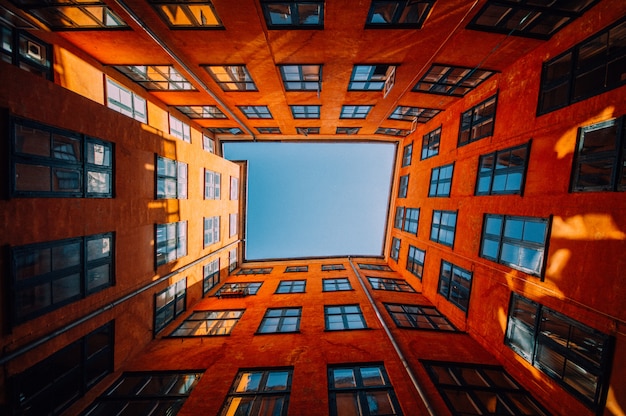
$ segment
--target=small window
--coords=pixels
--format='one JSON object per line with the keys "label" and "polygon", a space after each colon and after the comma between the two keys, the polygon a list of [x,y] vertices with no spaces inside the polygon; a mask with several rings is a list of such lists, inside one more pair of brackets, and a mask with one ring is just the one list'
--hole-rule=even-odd
{"label": "small window", "polygon": [[423,274],[425,259],[425,251],[410,245],[408,253],[406,269],[421,280]]}
{"label": "small window", "polygon": [[405,198],[407,197],[409,181],[409,176],[408,174],[400,177],[400,179],[398,191],[398,198]]}
{"label": "small window", "polygon": [[273,118],[267,106],[238,106],[241,112],[249,119],[271,119]]}
{"label": "small window", "polygon": [[404,146],[403,153],[402,163],[402,167],[410,166],[412,161],[413,143]]}
{"label": "small window", "polygon": [[413,208],[406,208],[405,212],[405,216],[402,230],[413,234],[417,234],[418,229],[418,225],[420,210]]}
{"label": "small window", "polygon": [[[53,80],[52,48],[50,44],[44,42],[22,30],[6,26],[0,22],[0,35],[2,39],[0,43],[0,60],[14,65],[26,71],[51,81]],[[14,45],[18,45],[17,49]]]}
{"label": "small window", "polygon": [[217,106],[211,105],[194,105],[190,106],[175,106],[174,108],[191,119],[227,119],[227,117]]}
{"label": "small window", "polygon": [[309,134],[314,135],[320,134],[320,127],[296,127],[296,132],[305,136],[308,136]]}
{"label": "small window", "polygon": [[411,1],[391,0],[372,0],[365,27],[367,29],[384,28],[407,29],[420,29],[428,15],[435,1],[436,0],[415,0]]}
{"label": "small window", "polygon": [[419,123],[426,123],[439,113],[442,110],[434,109],[417,107],[405,106],[397,106],[393,113],[389,117],[389,119],[399,120],[406,121],[415,121]]}
{"label": "small window", "polygon": [[301,308],[282,308],[276,309],[272,308],[267,310],[257,331],[258,334],[277,333],[288,333],[299,332],[300,328]]}
{"label": "small window", "polygon": [[291,105],[290,108],[294,119],[320,119],[320,105]]}
{"label": "small window", "polygon": [[221,174],[207,169],[205,169],[204,174],[205,178],[205,182],[204,199],[213,200],[221,200]]}
{"label": "small window", "polygon": [[405,208],[403,207],[396,207],[396,212],[394,220],[394,228],[399,229],[401,230],[403,226],[404,222],[404,214]]}
{"label": "small window", "polygon": [[423,160],[435,156],[439,154],[439,150],[441,133],[441,127],[436,129],[423,136],[422,148],[421,159]]}
{"label": "small window", "polygon": [[235,274],[240,275],[248,275],[265,274],[269,274],[272,272],[272,268],[242,268]]}
{"label": "small window", "polygon": [[215,154],[215,140],[205,135],[203,135],[203,149],[209,152],[210,153]]}
{"label": "small window", "polygon": [[442,260],[441,265],[438,287],[438,293],[465,312],[468,312],[472,278],[472,272],[463,269],[449,262]]}
{"label": "small window", "polygon": [[215,134],[234,135],[239,135],[243,134],[243,132],[240,128],[236,127],[210,127],[212,128],[207,128],[207,130]]}
{"label": "small window", "polygon": [[398,260],[400,249],[401,244],[401,240],[397,238],[393,237],[392,242],[390,254],[390,258],[391,258],[397,262]]}
{"label": "small window", "polygon": [[212,217],[204,217],[204,247],[205,248],[220,241],[220,216],[214,216]]}
{"label": "small window", "polygon": [[343,105],[341,110],[340,117],[342,119],[365,119],[373,107],[374,106],[368,105]]}
{"label": "small window", "polygon": [[219,416],[240,415],[261,415],[286,416],[287,414],[293,372],[293,368],[273,368],[269,369],[240,370],[234,380]]}
{"label": "small window", "polygon": [[107,106],[116,111],[143,123],[147,123],[147,107],[146,100],[138,95],[109,78],[106,78],[107,84],[106,83]]}
{"label": "small window", "polygon": [[277,294],[294,293],[304,293],[306,286],[306,280],[294,280],[288,281],[280,281],[279,285],[276,291]]}
{"label": "small window", "polygon": [[506,149],[485,155],[480,156],[479,162],[477,182],[475,194],[480,195],[515,194],[521,194],[525,181],[525,175],[528,162],[529,147],[529,143],[519,146]]}
{"label": "small window", "polygon": [[220,262],[219,258],[218,258],[203,266],[203,297],[220,282]]}
{"label": "small window", "polygon": [[156,224],[156,242],[155,249],[156,265],[158,266],[169,263],[177,259],[187,255],[187,222],[185,221],[172,223],[160,224]]}
{"label": "small window", "polygon": [[345,291],[352,290],[349,280],[346,278],[337,278],[333,279],[322,279],[323,287],[323,292],[341,291]]}
{"label": "small window", "polygon": [[230,200],[238,200],[239,192],[239,179],[231,176],[230,179]]}
{"label": "small window", "polygon": [[385,278],[371,277],[367,277],[372,289],[377,290],[391,291],[402,292],[416,292],[405,280],[397,279]]}
{"label": "small window", "polygon": [[223,28],[222,24],[211,2],[207,0],[148,0],[153,8],[158,12],[160,16],[171,29],[190,29],[197,28],[204,29]]}
{"label": "small window", "polygon": [[217,311],[195,311],[178,326],[169,336],[172,337],[193,337],[212,336],[229,335],[243,314],[244,310],[221,310]]}
{"label": "small window", "polygon": [[186,310],[186,300],[187,278],[185,277],[167,288],[161,292],[155,295],[154,326],[154,333],[156,334]]}
{"label": "small window", "polygon": [[388,265],[374,264],[367,264],[359,263],[358,265],[360,269],[366,270],[385,271],[392,271],[392,270]]}
{"label": "small window", "polygon": [[151,65],[142,65],[138,66],[113,66],[118,70],[140,85],[148,91],[179,91],[196,90],[196,88],[172,66],[165,65],[161,66]]}
{"label": "small window", "polygon": [[394,76],[396,67],[392,65],[354,65],[348,88],[349,91],[381,91],[385,88],[385,84]]}
{"label": "small window", "polygon": [[486,137],[493,135],[495,121],[496,105],[497,97],[493,96],[465,112],[461,116],[461,121],[458,140],[458,146],[462,146]]}
{"label": "small window", "polygon": [[431,228],[430,240],[448,246],[452,247],[454,243],[455,233],[457,218],[457,211],[443,211],[435,210],[433,212],[433,216]]}
{"label": "small window", "polygon": [[363,329],[368,327],[367,326],[359,305],[340,305],[338,306],[324,306],[326,331]]}
{"label": "small window", "polygon": [[337,127],[336,130],[336,134],[342,134],[351,135],[358,134],[359,131],[361,127]]}
{"label": "small window", "polygon": [[173,160],[159,156],[157,156],[156,182],[156,199],[187,199],[188,177],[188,165],[182,162]]}
{"label": "small window", "polygon": [[477,68],[457,67],[438,64],[433,64],[428,71],[413,88],[413,92],[419,92],[462,97],[475,88],[496,72]]}
{"label": "small window", "polygon": [[292,272],[308,272],[308,266],[289,266],[285,268],[285,273]]}
{"label": "small window", "polygon": [[322,79],[322,65],[280,65],[279,67],[285,90],[290,91],[321,91]]}
{"label": "small window", "polygon": [[456,332],[457,330],[444,315],[441,314],[435,307],[429,306],[424,306],[400,304],[389,304],[385,303],[384,306],[391,317],[398,327],[405,328],[451,332]]}
{"label": "small window", "polygon": [[182,140],[188,143],[191,143],[191,130],[188,124],[181,121],[175,117],[171,114],[169,114],[169,133],[173,136]]}
{"label": "small window", "polygon": [[402,129],[394,128],[385,128],[381,127],[376,129],[375,134],[379,134],[393,136],[399,136],[404,137],[408,136],[411,132],[411,130]]}
{"label": "small window", "polygon": [[282,133],[279,127],[256,127],[256,131],[257,130],[259,134],[282,134]]}
{"label": "small window", "polygon": [[454,164],[444,165],[446,166],[437,167],[432,169],[431,174],[429,192],[428,197],[449,197],[451,190],[451,183],[453,174]]}
{"label": "small window", "polygon": [[233,272],[238,266],[238,252],[237,248],[232,248],[234,249],[229,250],[229,267],[228,269],[229,273]]}
{"label": "small window", "polygon": [[49,2],[41,0],[18,0],[14,3],[43,22],[51,29],[55,31],[63,31],[93,29],[104,30],[127,29],[128,27],[124,21],[104,3],[96,0],[90,1],[87,7],[82,4],[78,1],[72,2]]}
{"label": "small window", "polygon": [[310,0],[306,1],[290,0],[277,1],[273,0],[261,0],[261,4],[268,29],[324,29],[324,1],[320,1]]}
{"label": "small window", "polygon": [[251,295],[256,295],[262,284],[261,282],[241,282],[239,283],[227,283],[223,285],[215,295],[220,298],[223,297],[243,297]]}
{"label": "small window", "polygon": [[229,214],[229,237],[237,236],[238,232],[238,214],[236,213],[231,213],[233,214]]}
{"label": "small window", "polygon": [[322,265],[321,268],[322,271],[330,271],[341,270],[345,270],[345,266],[342,264],[325,264],[327,265]]}
{"label": "small window", "polygon": [[227,66],[203,66],[209,73],[222,90],[227,92],[232,91],[257,91],[257,88],[248,71],[245,65],[231,65]]}

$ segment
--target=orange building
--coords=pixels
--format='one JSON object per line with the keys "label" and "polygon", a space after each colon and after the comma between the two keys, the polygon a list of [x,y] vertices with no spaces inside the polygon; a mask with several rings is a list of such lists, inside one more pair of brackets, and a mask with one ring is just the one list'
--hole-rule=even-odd
{"label": "orange building", "polygon": [[[114,0],[83,2],[0,0],[2,41],[0,69],[0,163],[4,180],[0,181],[1,365],[0,413],[11,415],[241,415],[455,415],[488,414],[623,415],[626,411],[626,311],[623,307],[626,227],[626,3],[621,0],[542,2],[523,0],[240,1]],[[384,249],[380,256],[245,261],[247,163],[222,159],[221,144],[227,141],[389,141],[398,145]]]}

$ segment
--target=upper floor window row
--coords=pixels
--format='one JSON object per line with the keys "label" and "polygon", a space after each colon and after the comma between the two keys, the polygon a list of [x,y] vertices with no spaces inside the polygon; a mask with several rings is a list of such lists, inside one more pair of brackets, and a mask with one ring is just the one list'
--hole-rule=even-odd
{"label": "upper floor window row", "polygon": [[171,65],[135,65],[131,66],[113,66],[132,80],[140,85],[148,91],[170,91],[193,90],[197,89],[190,82]]}
{"label": "upper floor window row", "polygon": [[497,96],[493,96],[466,111],[461,116],[461,121],[458,139],[458,146],[462,146],[485,137],[493,135],[495,119]]}
{"label": "upper floor window row", "polygon": [[397,0],[373,0],[368,14],[365,29],[384,28],[402,29],[403,28],[420,29],[428,16],[435,0],[415,0],[411,1]]}
{"label": "upper floor window row", "polygon": [[113,194],[113,185],[114,179],[113,170],[114,148],[112,143],[97,139],[81,134],[48,126],[28,120],[13,118],[11,122],[11,195],[22,197],[42,197],[111,198]]}
{"label": "upper floor window row", "polygon": [[216,28],[218,29],[223,27],[221,22],[211,2],[207,0],[193,0],[188,2],[179,0],[150,0],[149,2],[169,27],[173,29],[191,29],[196,28],[205,29]]}
{"label": "upper floor window row", "polygon": [[274,0],[261,0],[261,5],[268,29],[323,29],[324,21],[324,1],[319,1],[311,0],[307,1],[289,0],[278,1]]}
{"label": "upper floor window row", "polygon": [[93,29],[103,30],[106,29],[125,29],[129,27],[120,17],[103,2],[97,0],[91,1],[87,4],[77,0],[62,1],[58,0],[51,1],[41,0],[16,0],[15,3],[22,9],[31,14],[48,26],[52,30],[59,31]]}
{"label": "upper floor window row", "polygon": [[582,42],[560,55],[544,63],[542,73],[537,114],[541,115],[597,95],[626,84],[626,29],[626,18],[621,20]]}
{"label": "upper floor window row", "polygon": [[147,123],[147,101],[133,92],[107,77],[106,82],[107,107],[143,123]]}
{"label": "upper floor window row", "polygon": [[156,165],[157,165],[156,174],[156,199],[187,199],[188,175],[188,165],[182,162],[173,160],[159,156],[157,156]]}
{"label": "upper floor window row", "polygon": [[0,32],[2,40],[0,44],[0,59],[5,62],[12,64],[20,68],[49,80],[53,80],[52,63],[52,49],[50,45],[32,36],[28,33],[24,31],[6,26],[0,22]]}

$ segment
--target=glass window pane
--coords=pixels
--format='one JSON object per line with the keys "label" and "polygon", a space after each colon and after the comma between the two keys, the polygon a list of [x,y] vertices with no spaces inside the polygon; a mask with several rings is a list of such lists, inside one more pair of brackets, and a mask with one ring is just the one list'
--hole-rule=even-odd
{"label": "glass window pane", "polygon": [[261,372],[246,372],[241,375],[241,377],[235,389],[236,392],[255,392],[259,390],[261,380],[263,373]]}
{"label": "glass window pane", "polygon": [[345,369],[332,369],[333,377],[333,383],[335,388],[343,388],[356,387],[356,380],[352,369],[347,368]]}
{"label": "glass window pane", "polygon": [[385,384],[380,368],[376,367],[362,367],[360,371],[364,387],[365,386],[381,386]]}
{"label": "glass window pane", "polygon": [[271,371],[268,376],[265,387],[265,391],[280,391],[288,389],[288,382],[289,372],[285,371],[277,372],[279,371]]}

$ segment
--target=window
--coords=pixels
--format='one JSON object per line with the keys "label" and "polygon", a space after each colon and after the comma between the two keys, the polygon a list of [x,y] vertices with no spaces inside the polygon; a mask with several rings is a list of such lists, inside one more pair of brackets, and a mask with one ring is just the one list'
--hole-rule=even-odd
{"label": "window", "polygon": [[241,112],[249,119],[271,119],[273,118],[267,106],[238,106]]}
{"label": "window", "polygon": [[265,370],[240,370],[235,379],[219,416],[246,414],[255,415],[287,416],[293,368],[273,368]]}
{"label": "window", "polygon": [[285,268],[285,273],[292,272],[308,272],[308,266],[289,266]]}
{"label": "window", "polygon": [[321,91],[322,79],[322,65],[279,65],[279,67],[285,90],[290,91]]}
{"label": "window", "polygon": [[220,238],[220,216],[216,216],[212,217],[204,217],[204,248],[205,248],[212,244],[219,242]]}
{"label": "window", "polygon": [[406,121],[415,121],[419,123],[425,123],[430,120],[442,110],[417,107],[403,106],[397,106],[393,113],[388,117],[391,119]]}
{"label": "window", "polygon": [[92,388],[107,375],[112,373],[114,365],[113,355],[114,345],[114,322],[110,322],[77,340],[31,367],[13,377],[10,382],[12,388],[8,390],[11,394],[11,408],[5,408],[9,414],[32,415],[56,415],[60,414]]}
{"label": "window", "polygon": [[384,306],[391,317],[398,327],[403,328],[457,332],[456,328],[449,322],[447,318],[438,311],[435,307],[429,306],[424,306],[401,304],[389,304],[385,303]]}
{"label": "window", "polygon": [[333,279],[322,279],[323,287],[323,292],[340,291],[345,291],[352,290],[352,288],[348,279],[349,278],[337,278]]}
{"label": "window", "polygon": [[341,111],[340,118],[345,119],[350,119],[348,118],[357,119],[365,119],[370,111],[374,107],[371,105],[343,105]]}
{"label": "window", "polygon": [[400,239],[394,237],[392,241],[391,251],[390,252],[390,256],[393,260],[397,261],[399,256],[401,241]]}
{"label": "window", "polygon": [[441,265],[438,287],[438,293],[445,297],[449,301],[464,311],[467,312],[469,305],[472,277],[472,272],[466,270],[446,261],[442,260]]}
{"label": "window", "polygon": [[531,217],[518,217],[487,214],[484,220],[480,256],[487,259],[500,263],[521,271],[537,276],[542,276],[544,265],[544,255],[547,243],[548,219]]}
{"label": "window", "polygon": [[348,88],[349,91],[382,91],[388,81],[391,81],[395,73],[396,66],[391,65],[381,65],[354,65]]}
{"label": "window", "polygon": [[232,237],[237,235],[238,231],[238,214],[236,213],[231,213],[233,214],[229,214],[229,237]]}
{"label": "window", "polygon": [[158,266],[169,263],[179,258],[186,256],[187,252],[187,221],[173,223],[159,224],[156,225],[156,251],[155,249],[156,265]]}
{"label": "window", "polygon": [[413,143],[409,143],[411,144],[405,145],[403,150],[402,167],[410,166],[411,164],[412,159]]}
{"label": "window", "polygon": [[156,155],[156,162],[157,167],[156,172],[156,199],[187,199],[188,175],[188,165],[182,162],[169,159]]}
{"label": "window", "polygon": [[107,105],[108,107],[118,112],[141,122],[147,123],[147,107],[146,100],[128,89],[123,87],[109,78],[106,78],[107,84],[106,83]]}
{"label": "window", "polygon": [[0,60],[15,65],[22,69],[49,80],[53,80],[52,63],[52,49],[50,45],[32,36],[28,33],[19,29],[8,27],[0,23],[0,34],[2,38],[2,42],[0,42]]}
{"label": "window", "polygon": [[215,154],[215,140],[209,137],[210,136],[203,135],[203,149],[209,152],[210,153]]}
{"label": "window", "polygon": [[358,265],[360,269],[366,270],[385,271],[392,271],[392,270],[388,265],[382,264],[367,264],[359,263]]}
{"label": "window", "polygon": [[383,365],[381,364],[365,363],[367,364],[354,365],[328,366],[330,416],[338,416],[346,414],[361,415],[399,415],[403,414]]}
{"label": "window", "polygon": [[337,127],[336,130],[336,134],[342,134],[351,135],[358,134],[359,131],[361,127]]}
{"label": "window", "polygon": [[430,11],[435,0],[419,0],[415,1],[387,0],[373,0],[368,15],[365,27],[369,29],[380,28],[398,28],[417,29],[421,28]]}
{"label": "window", "polygon": [[306,119],[304,118],[313,119],[320,119],[320,105],[291,105],[290,107],[292,115],[295,119]]}
{"label": "window", "polygon": [[495,118],[497,96],[493,96],[465,112],[461,116],[461,122],[458,140],[458,146],[462,146],[493,134]]}
{"label": "window", "polygon": [[278,286],[276,292],[277,294],[292,293],[304,293],[306,286],[306,280],[294,280],[292,281],[281,281]]}
{"label": "window", "polygon": [[549,415],[533,397],[530,393],[524,390],[502,367],[493,365],[447,362],[424,360],[422,362],[428,374],[450,411],[453,415],[490,414],[530,415],[545,416]]}
{"label": "window", "polygon": [[113,415],[122,414],[126,411],[137,412],[136,414],[149,414],[149,412],[156,412],[163,415],[176,415],[202,376],[202,371],[190,370],[184,371],[136,372],[124,372],[108,390],[95,400],[93,404],[85,411],[84,415]]}
{"label": "window", "polygon": [[403,230],[410,233],[417,234],[419,217],[420,211],[419,209],[411,208],[406,208],[405,213],[405,217],[403,226]]}
{"label": "window", "polygon": [[213,5],[207,0],[149,0],[152,6],[171,29],[175,29],[200,28],[204,29],[215,28],[223,28],[221,22],[214,9]]}
{"label": "window", "polygon": [[221,199],[221,175],[222,174],[205,169],[204,173],[205,177],[205,182],[204,199],[215,200]]}
{"label": "window", "polygon": [[324,1],[318,1],[310,0],[306,1],[290,0],[277,1],[273,0],[261,0],[261,4],[268,29],[323,29],[324,17]]}
{"label": "window", "polygon": [[267,310],[261,323],[257,333],[289,333],[298,332],[300,328],[301,308],[284,308],[276,309],[272,308]]}
{"label": "window", "polygon": [[244,133],[243,132],[240,128],[236,127],[210,127],[212,128],[207,128],[207,130],[215,134],[240,135]]}
{"label": "window", "polygon": [[231,176],[230,179],[230,200],[238,200],[239,192],[239,179]]}
{"label": "window", "polygon": [[124,29],[128,27],[121,18],[102,2],[95,0],[90,2],[86,5],[78,0],[63,1],[59,0],[50,1],[38,0],[17,0],[16,4],[23,9],[45,23],[51,30],[60,31],[94,29],[102,30],[107,29]]}
{"label": "window", "polygon": [[154,326],[154,334],[156,334],[186,310],[186,301],[187,279],[186,277],[171,285],[161,292],[155,295]]}
{"label": "window", "polygon": [[626,72],[625,68],[626,50],[623,46],[626,39],[626,20],[621,20],[575,46],[561,55],[546,62],[543,66],[539,99],[538,114],[544,114],[616,88],[626,83]]}
{"label": "window", "polygon": [[367,277],[372,289],[379,290],[391,291],[406,292],[416,292],[405,280],[385,278],[371,277]]}
{"label": "window", "polygon": [[246,275],[265,274],[269,274],[272,272],[272,268],[241,268],[237,273],[237,275]]}
{"label": "window", "polygon": [[409,175],[408,174],[400,177],[400,180],[398,192],[398,198],[406,198],[408,190],[409,179]]}
{"label": "window", "polygon": [[113,66],[118,70],[140,85],[147,90],[152,91],[164,90],[167,91],[195,90],[194,86],[185,78],[172,66],[164,65],[160,66],[154,65],[142,65],[140,66]]}
{"label": "window", "polygon": [[459,97],[463,96],[475,88],[496,72],[477,68],[456,67],[438,64],[433,64],[428,71],[413,88],[413,92],[419,92],[446,95]]}
{"label": "window", "polygon": [[345,268],[343,264],[327,264],[321,266],[321,271],[330,271],[341,270],[345,270]]}
{"label": "window", "polygon": [[450,164],[444,166],[433,168],[431,172],[430,185],[428,197],[449,197],[451,190],[451,182],[453,174],[454,164]]}
{"label": "window", "polygon": [[625,117],[622,117],[583,127],[579,129],[575,156],[573,165],[571,190],[575,192],[594,191],[626,191],[626,128]]}
{"label": "window", "polygon": [[509,35],[520,36],[543,39],[548,39],[555,33],[588,10],[597,1],[589,0],[576,0],[565,3],[553,2],[537,4],[533,1],[503,0],[489,0],[468,25],[468,29],[480,30],[501,33]]}
{"label": "window", "polygon": [[597,412],[603,408],[609,383],[609,373],[611,365],[613,345],[613,338],[544,306],[536,303],[513,292],[510,303],[505,344],[527,361],[556,381],[570,393]]}
{"label": "window", "polygon": [[380,134],[394,136],[400,136],[404,137],[409,135],[411,132],[410,130],[393,128],[381,128],[383,127],[376,129],[375,134]]}
{"label": "window", "polygon": [[367,328],[367,326],[359,305],[341,305],[337,306],[324,306],[325,318],[325,329],[328,331],[362,329]]}
{"label": "window", "polygon": [[441,127],[436,129],[423,136],[422,148],[421,159],[423,160],[435,156],[439,154],[439,150],[441,131]]}
{"label": "window", "polygon": [[221,310],[217,311],[195,311],[178,326],[169,336],[172,337],[188,337],[211,336],[229,335],[243,314],[245,310]]}
{"label": "window", "polygon": [[523,190],[528,159],[530,143],[498,151],[490,154],[480,156],[476,189],[475,195],[514,194],[521,194]]}
{"label": "window", "polygon": [[394,228],[398,229],[402,229],[404,221],[404,212],[405,208],[403,207],[396,207],[396,212],[394,220]]}
{"label": "window", "polygon": [[232,91],[257,91],[257,88],[248,71],[244,65],[232,65],[228,66],[203,66],[209,73],[222,90],[227,92]]}
{"label": "window", "polygon": [[215,296],[220,297],[241,297],[251,295],[255,295],[258,291],[262,284],[261,282],[243,282],[239,283],[227,283],[223,285],[215,295]]}
{"label": "window", "polygon": [[174,108],[191,119],[227,119],[227,117],[217,106],[211,105],[193,105],[189,106],[175,106]]}
{"label": "window", "polygon": [[238,267],[238,253],[237,248],[232,248],[234,249],[229,250],[229,266],[228,270],[230,274],[234,270]]}
{"label": "window", "polygon": [[261,134],[282,134],[282,133],[279,127],[256,127],[256,130]]}
{"label": "window", "polygon": [[182,140],[188,143],[191,143],[191,132],[189,124],[184,123],[175,117],[171,114],[169,114],[169,133],[173,136]]}
{"label": "window", "polygon": [[213,288],[220,282],[220,262],[219,258],[218,258],[203,266],[203,297]]}
{"label": "window", "polygon": [[296,127],[296,132],[305,136],[307,136],[310,134],[320,134],[320,127]]}
{"label": "window", "polygon": [[11,182],[12,196],[21,197],[60,197],[91,198],[113,198],[113,170],[114,148],[112,143],[96,139],[80,134],[47,126],[27,120],[12,118],[12,143],[11,172],[13,180]]}
{"label": "window", "polygon": [[417,248],[413,246],[409,245],[408,255],[406,269],[421,280],[423,273],[425,258],[425,251]]}
{"label": "window", "polygon": [[430,240],[452,247],[454,243],[456,223],[457,219],[457,212],[453,211],[441,211],[435,210],[433,213]]}
{"label": "window", "polygon": [[18,324],[43,315],[113,285],[115,280],[114,253],[114,233],[102,234],[21,246],[11,248],[13,300],[11,304],[11,322]]}

